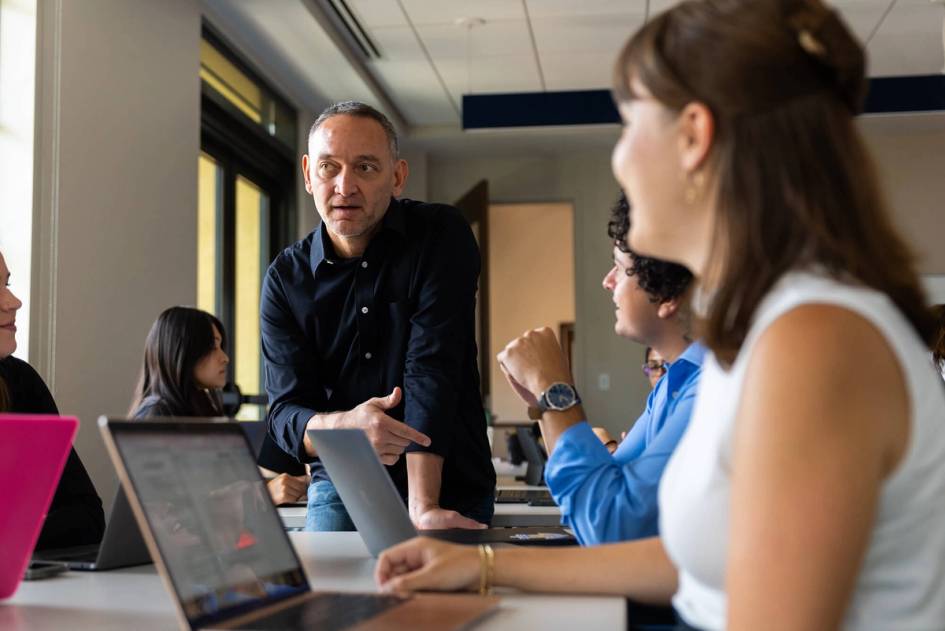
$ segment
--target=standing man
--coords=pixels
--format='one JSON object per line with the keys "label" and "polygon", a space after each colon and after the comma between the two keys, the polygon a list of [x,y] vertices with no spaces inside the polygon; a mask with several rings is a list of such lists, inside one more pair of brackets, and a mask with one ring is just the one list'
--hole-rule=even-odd
{"label": "standing man", "polygon": [[364,103],[344,102],[328,107],[313,124],[302,166],[306,190],[312,195],[322,223],[310,235],[283,251],[269,267],[262,289],[261,324],[269,402],[269,432],[282,448],[312,466],[312,481],[308,495],[307,530],[354,530],[354,526],[305,431],[322,428],[363,428],[407,504],[412,519],[418,528],[477,528],[492,521],[495,480],[481,399],[475,338],[475,301],[481,257],[471,230],[456,208],[396,198],[404,188],[408,173],[407,163],[399,158],[396,132],[386,116]]}

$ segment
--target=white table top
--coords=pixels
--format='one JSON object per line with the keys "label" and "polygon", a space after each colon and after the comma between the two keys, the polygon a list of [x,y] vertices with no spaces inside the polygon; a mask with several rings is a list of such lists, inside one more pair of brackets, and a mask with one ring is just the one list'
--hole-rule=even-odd
{"label": "white table top", "polygon": [[[153,565],[106,572],[71,572],[49,579],[22,583],[12,599],[0,603],[0,629],[11,631],[58,629],[98,631],[167,631],[177,628],[174,606]],[[625,603],[621,598],[505,594],[498,612],[486,618],[474,628],[485,631],[540,629],[546,631],[584,629],[625,629]],[[290,533],[314,589],[341,591],[376,591],[373,579],[374,560],[369,556],[357,532],[337,533]]]}
{"label": "white table top", "polygon": [[[561,512],[558,506],[530,506],[526,504],[502,503],[495,505],[495,511],[492,526],[497,527],[522,526],[541,526],[545,527],[561,525]],[[307,508],[303,507],[282,507],[278,509],[286,529],[299,529],[304,528]],[[512,483],[498,485],[497,490],[511,489],[516,490],[541,490],[547,487],[541,487]]]}

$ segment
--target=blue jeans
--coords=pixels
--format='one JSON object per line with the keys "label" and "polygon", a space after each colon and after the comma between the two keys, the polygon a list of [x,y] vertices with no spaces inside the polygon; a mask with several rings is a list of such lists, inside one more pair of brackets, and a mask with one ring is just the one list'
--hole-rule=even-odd
{"label": "blue jeans", "polygon": [[[356,529],[333,483],[327,480],[317,480],[312,483],[308,490],[308,503],[305,527],[305,531],[352,531]],[[491,524],[495,507],[494,496],[490,495],[482,501],[460,511],[465,516],[487,525]]]}
{"label": "blue jeans", "polygon": [[333,483],[327,480],[316,480],[308,487],[308,502],[305,529],[307,531],[352,531],[356,529]]}

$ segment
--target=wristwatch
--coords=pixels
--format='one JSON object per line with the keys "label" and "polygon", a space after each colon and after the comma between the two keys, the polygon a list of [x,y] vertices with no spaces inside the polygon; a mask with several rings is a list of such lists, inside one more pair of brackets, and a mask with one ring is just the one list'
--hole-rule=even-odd
{"label": "wristwatch", "polygon": [[561,382],[554,382],[545,391],[541,393],[538,399],[538,407],[542,412],[549,411],[564,411],[581,403],[581,399],[572,385]]}

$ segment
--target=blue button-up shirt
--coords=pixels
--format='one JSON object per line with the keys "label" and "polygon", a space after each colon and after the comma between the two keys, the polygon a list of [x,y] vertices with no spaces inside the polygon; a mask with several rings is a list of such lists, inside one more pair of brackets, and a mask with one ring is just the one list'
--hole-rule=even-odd
{"label": "blue button-up shirt", "polygon": [[556,502],[562,509],[563,523],[572,529],[582,545],[591,545],[650,537],[658,534],[658,485],[667,462],[687,427],[694,403],[706,348],[694,342],[670,366],[648,397],[646,408],[612,456],[585,421],[572,426],[561,435],[546,465],[545,476],[547,484]]}
{"label": "blue button-up shirt", "polygon": [[[387,413],[431,437],[429,448],[413,444],[407,450],[428,451],[444,457],[440,505],[460,511],[483,503],[494,494],[495,479],[480,392],[475,335],[475,300],[481,256],[469,225],[454,207],[404,200],[391,200],[381,227],[360,258],[338,258],[323,225],[279,255],[266,272],[261,296],[261,334],[270,407],[268,418],[270,435],[286,451],[307,462],[303,441],[306,424],[314,414],[349,410],[373,397],[388,395],[396,385],[403,388],[403,402]],[[405,457],[387,469],[402,495],[407,495]],[[312,462],[312,480],[328,479],[320,462]]]}

